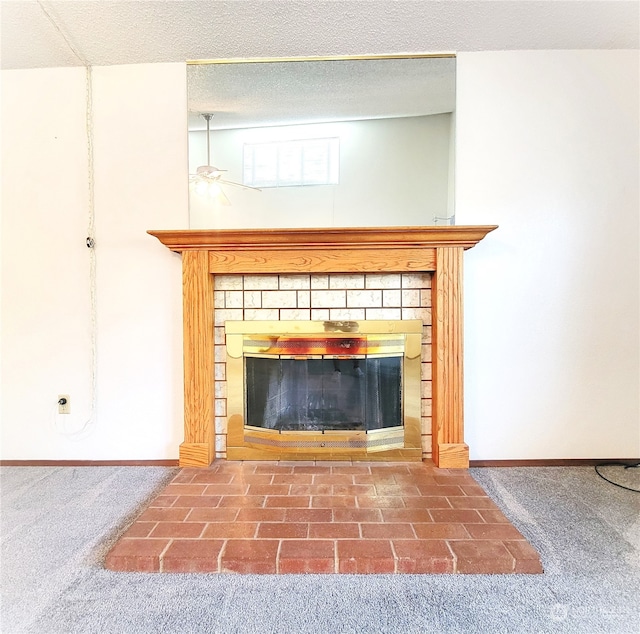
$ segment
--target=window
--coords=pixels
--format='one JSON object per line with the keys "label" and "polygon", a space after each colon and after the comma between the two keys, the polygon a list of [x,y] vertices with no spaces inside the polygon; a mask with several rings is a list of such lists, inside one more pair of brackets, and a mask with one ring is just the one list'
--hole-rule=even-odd
{"label": "window", "polygon": [[334,138],[261,143],[244,145],[243,174],[243,181],[245,185],[256,187],[276,187],[339,184],[339,138]]}

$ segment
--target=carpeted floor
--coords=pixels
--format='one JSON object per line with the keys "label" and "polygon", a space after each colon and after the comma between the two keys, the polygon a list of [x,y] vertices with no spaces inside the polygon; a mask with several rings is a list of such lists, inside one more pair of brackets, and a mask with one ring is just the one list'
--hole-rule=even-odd
{"label": "carpeted floor", "polygon": [[[105,554],[139,511],[178,471],[158,467],[34,468],[3,467],[0,471],[2,541],[0,625],[1,634],[52,633],[243,632],[288,632],[511,633],[583,632],[587,634],[631,634],[640,630],[640,495],[617,488],[598,477],[592,468],[529,468],[471,469],[471,473],[542,556],[544,575],[271,575],[114,573],[102,568]],[[610,478],[638,489],[638,470],[608,467],[601,470]]]}

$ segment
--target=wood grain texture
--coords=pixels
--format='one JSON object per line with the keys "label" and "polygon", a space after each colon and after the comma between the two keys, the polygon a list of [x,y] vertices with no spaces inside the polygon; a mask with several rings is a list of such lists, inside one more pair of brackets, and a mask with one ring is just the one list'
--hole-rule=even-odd
{"label": "wood grain texture", "polygon": [[376,247],[378,248],[302,249],[281,248],[267,249],[253,249],[240,251],[222,250],[209,250],[209,269],[212,273],[241,274],[264,273],[329,273],[358,272],[367,273],[390,272],[420,272],[433,271],[435,267],[435,248],[426,248]]}
{"label": "wood grain texture", "polygon": [[179,467],[206,467],[210,465],[213,460],[214,455],[211,443],[191,443],[183,442],[179,448]]}
{"label": "wood grain texture", "polygon": [[[441,459],[456,466],[468,466],[468,451],[464,444],[462,362],[462,256],[464,250],[472,247],[497,227],[490,226],[349,228],[155,231],[148,231],[172,251],[183,252],[183,274],[185,389],[185,441],[181,447],[181,460],[197,466],[207,466],[214,456],[213,411],[214,384],[213,335],[213,273],[279,273],[322,272],[326,273],[434,271],[432,291],[433,335],[433,458],[437,465]],[[274,459],[273,453],[252,449],[252,459]],[[227,453],[229,459],[242,459],[238,448],[232,444]],[[384,460],[387,452],[369,455]]]}
{"label": "wood grain texture", "polygon": [[449,246],[461,247],[467,249],[472,247],[497,227],[493,225],[485,226],[392,227],[351,228],[343,227],[300,229],[254,229],[230,230],[149,230],[149,234],[154,236],[170,249],[177,252],[192,250],[242,250],[254,248],[260,249],[266,245],[293,248],[363,248],[374,246],[428,247]]}
{"label": "wood grain texture", "polygon": [[469,467],[469,447],[464,443],[440,443],[438,449],[438,459],[437,466],[440,468],[450,468],[454,469],[461,468],[465,469]]}
{"label": "wood grain texture", "polygon": [[440,466],[440,452],[453,451],[449,446],[464,443],[463,413],[463,343],[462,320],[463,305],[462,300],[462,265],[463,249],[459,247],[443,247],[437,249],[436,271],[432,279],[432,320],[433,396],[433,455],[436,465]]}
{"label": "wood grain texture", "polygon": [[[198,455],[200,460],[208,460],[203,466],[208,466],[213,456],[214,431],[213,427],[214,413],[214,333],[213,278],[208,269],[208,257],[206,251],[190,251],[182,255],[183,271],[183,338],[184,360],[184,415],[185,445],[208,445],[207,453],[199,450]],[[183,453],[181,445],[180,464],[183,464]]]}

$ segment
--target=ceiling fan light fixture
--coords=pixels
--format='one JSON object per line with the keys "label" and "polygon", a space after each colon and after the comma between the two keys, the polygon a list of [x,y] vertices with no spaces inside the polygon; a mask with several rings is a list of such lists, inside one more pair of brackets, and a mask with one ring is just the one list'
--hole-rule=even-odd
{"label": "ceiling fan light fixture", "polygon": [[222,178],[227,170],[218,168],[210,165],[210,121],[213,116],[213,114],[201,114],[205,119],[207,124],[206,129],[207,153],[207,165],[197,167],[195,174],[190,175],[190,186],[196,194],[203,197],[207,197],[219,203],[227,206],[231,204],[224,191],[222,185],[229,185],[255,191],[261,191],[259,188],[247,186],[241,183],[226,180]]}
{"label": "ceiling fan light fixture", "polygon": [[210,198],[214,198],[218,196],[219,196],[222,191],[221,187],[216,182],[212,182],[208,184],[208,192],[207,192]]}
{"label": "ceiling fan light fixture", "polygon": [[208,191],[208,183],[204,180],[199,180],[195,182],[194,189],[195,193],[201,196],[203,196],[207,195]]}
{"label": "ceiling fan light fixture", "polygon": [[202,176],[213,178],[219,178],[225,170],[222,170],[216,167],[209,165],[198,166],[196,173],[197,175]]}

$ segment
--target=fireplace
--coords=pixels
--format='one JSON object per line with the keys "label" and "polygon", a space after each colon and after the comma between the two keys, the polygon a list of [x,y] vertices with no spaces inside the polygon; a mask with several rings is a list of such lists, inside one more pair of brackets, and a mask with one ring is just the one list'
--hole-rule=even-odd
{"label": "fireplace", "polygon": [[[149,231],[168,248],[182,254],[183,272],[185,435],[179,450],[181,466],[208,466],[216,456],[216,426],[225,422],[228,459],[275,459],[283,455],[307,459],[309,452],[281,452],[283,442],[302,442],[300,435],[309,435],[307,442],[327,444],[328,436],[371,434],[367,429],[284,429],[284,435],[297,435],[291,440],[282,438],[283,431],[245,425],[245,403],[234,404],[234,396],[226,393],[226,376],[221,376],[225,336],[220,340],[220,331],[234,321],[227,308],[218,309],[214,280],[227,277],[268,276],[393,275],[424,275],[430,278],[429,288],[421,289],[429,299],[429,324],[422,320],[422,345],[428,339],[430,359],[428,381],[422,375],[416,399],[404,399],[404,448],[399,448],[397,424],[378,432],[391,434],[388,447],[366,439],[341,440],[352,445],[347,453],[351,458],[413,460],[431,457],[437,466],[455,468],[468,466],[468,448],[464,441],[462,341],[462,253],[473,246],[496,226],[453,227],[408,227],[195,231]],[[407,446],[407,407],[422,406],[425,400],[431,401],[429,416],[418,415],[422,447]],[[353,384],[356,374],[354,364],[360,354],[334,355],[328,351],[321,353],[322,359],[306,359],[333,362],[332,356],[337,357],[338,367]],[[272,435],[252,445],[238,444],[237,428],[244,437],[251,426],[249,437]],[[364,308],[366,320],[355,320],[361,329],[363,323],[382,321],[374,308]],[[310,321],[335,322],[327,308],[328,315]],[[241,374],[246,373],[244,349],[241,353]],[[329,459],[339,459],[340,453],[332,452],[324,455]],[[274,434],[279,435],[280,449],[274,449]],[[425,398],[426,384],[432,392],[432,400]],[[400,321],[406,321],[405,309],[400,306]],[[257,313],[245,321],[259,321]],[[235,447],[242,447],[243,454],[234,454]],[[308,368],[312,375],[320,370]],[[270,334],[261,330],[254,335]],[[343,343],[350,338],[340,335]],[[430,447],[423,446],[427,437]],[[423,429],[428,419],[429,430]]]}
{"label": "fireplace", "polygon": [[229,459],[374,459],[378,460],[421,459],[421,344],[423,325],[422,320],[388,321],[226,321],[225,328],[227,356],[225,369],[228,430],[225,455]]}

